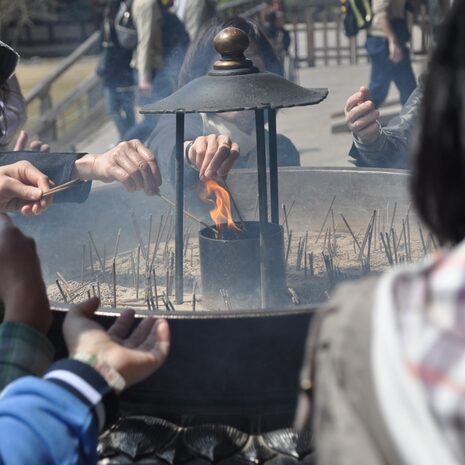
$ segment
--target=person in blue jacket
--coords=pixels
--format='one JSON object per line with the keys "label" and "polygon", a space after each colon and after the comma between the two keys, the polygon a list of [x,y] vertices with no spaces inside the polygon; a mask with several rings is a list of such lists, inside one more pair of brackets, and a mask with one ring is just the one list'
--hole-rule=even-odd
{"label": "person in blue jacket", "polygon": [[[97,437],[102,428],[113,421],[117,412],[117,395],[124,389],[142,380],[157,370],[167,357],[170,343],[169,327],[166,321],[147,317],[133,331],[134,313],[131,309],[123,312],[108,331],[91,319],[99,304],[98,299],[94,298],[72,307],[65,319],[63,327],[64,336],[70,356],[51,365],[43,377],[24,376],[10,383],[0,395],[0,464],[17,465],[52,465],[93,464],[97,462]],[[19,335],[23,329],[35,334],[37,342],[44,338],[52,319],[33,239],[26,237],[13,225],[7,216],[2,214],[0,221],[0,298],[4,304],[4,323],[10,327],[9,338],[3,333],[0,337],[3,351],[8,345],[11,352],[17,349],[14,328]],[[0,367],[1,372],[23,364],[25,373],[34,366],[34,356],[30,350],[14,360],[2,352]],[[17,371],[12,377],[22,374]]]}

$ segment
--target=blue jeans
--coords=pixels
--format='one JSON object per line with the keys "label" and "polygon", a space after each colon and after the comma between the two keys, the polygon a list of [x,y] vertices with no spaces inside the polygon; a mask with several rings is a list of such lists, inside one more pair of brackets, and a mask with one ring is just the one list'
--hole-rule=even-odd
{"label": "blue jeans", "polygon": [[366,47],[372,63],[369,88],[371,99],[377,108],[384,102],[389,90],[390,83],[393,81],[400,93],[400,100],[403,105],[406,101],[417,85],[410,58],[410,52],[406,44],[401,42],[401,46],[403,54],[403,60],[399,63],[392,62],[389,58],[389,49],[387,39],[379,37],[369,36],[367,39]]}
{"label": "blue jeans", "polygon": [[135,125],[134,99],[135,99],[134,91],[121,88],[105,86],[104,91],[105,103],[108,113],[116,125],[119,135],[119,139],[123,141],[124,134]]}

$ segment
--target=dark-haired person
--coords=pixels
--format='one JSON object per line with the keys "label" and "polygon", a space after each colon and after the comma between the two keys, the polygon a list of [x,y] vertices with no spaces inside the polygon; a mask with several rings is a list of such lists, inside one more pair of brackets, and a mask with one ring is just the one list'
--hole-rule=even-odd
{"label": "dark-haired person", "polygon": [[[186,180],[190,185],[194,184],[201,178],[213,178],[226,175],[233,166],[240,168],[254,168],[256,164],[256,141],[254,111],[241,111],[215,114],[187,114],[185,118]],[[188,50],[179,77],[179,87],[199,77],[206,75],[219,57],[212,45],[214,37],[223,29],[231,26],[240,29],[249,35],[250,45],[244,54],[261,70],[283,75],[283,68],[276,56],[270,43],[259,27],[251,20],[235,17],[222,22],[217,20],[201,31]],[[160,154],[159,161],[162,172],[170,181],[174,181],[175,143],[175,127],[171,115],[162,117],[147,142],[149,148]],[[300,166],[300,156],[294,144],[285,136],[278,134],[278,162],[280,166]]]}
{"label": "dark-haired person", "polygon": [[465,415],[465,202],[465,0],[455,0],[440,35],[425,82],[423,102],[419,117],[419,133],[413,154],[412,193],[416,209],[424,223],[440,241],[443,247],[421,262],[397,267],[380,277],[342,287],[318,322],[314,321],[301,382],[303,390],[300,413],[304,413],[305,400],[310,392],[313,399],[313,427],[319,464],[422,465],[465,464],[464,424]]}
{"label": "dark-haired person", "polygon": [[4,320],[0,327],[0,388],[9,383],[0,398],[0,463],[7,465],[34,465],[95,464],[97,460],[97,439],[99,431],[114,419],[118,411],[117,395],[124,389],[148,377],[162,365],[168,354],[170,343],[169,327],[165,320],[145,319],[134,329],[134,313],[131,309],[123,312],[108,331],[92,320],[99,303],[95,298],[72,307],[65,319],[63,327],[64,337],[70,356],[49,366],[54,352],[45,335],[51,324],[52,317],[33,239],[24,236],[5,215],[0,215],[0,298],[5,307]]}

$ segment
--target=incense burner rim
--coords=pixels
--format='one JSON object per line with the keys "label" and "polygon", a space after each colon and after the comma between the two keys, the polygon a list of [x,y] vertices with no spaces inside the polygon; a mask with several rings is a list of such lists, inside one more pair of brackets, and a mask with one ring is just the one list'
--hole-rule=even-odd
{"label": "incense burner rim", "polygon": [[[248,319],[290,316],[308,314],[316,312],[322,307],[323,303],[310,306],[295,307],[279,309],[274,310],[270,309],[265,310],[259,309],[237,310],[239,309],[229,310],[212,310],[190,311],[176,310],[175,312],[161,311],[151,311],[140,309],[135,309],[136,313],[136,318],[145,318],[151,316],[157,318],[163,318],[169,320],[205,320]],[[118,317],[127,307],[109,308],[103,307],[96,311],[95,315],[102,317]],[[52,301],[50,303],[52,311],[63,313],[68,312],[73,305]]]}

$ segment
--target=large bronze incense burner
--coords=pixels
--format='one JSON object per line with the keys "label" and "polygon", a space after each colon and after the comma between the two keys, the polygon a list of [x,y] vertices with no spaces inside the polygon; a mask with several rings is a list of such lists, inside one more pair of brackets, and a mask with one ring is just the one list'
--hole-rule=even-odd
{"label": "large bronze incense burner", "polygon": [[[209,75],[193,81],[173,95],[143,110],[176,114],[177,135],[175,200],[167,208],[165,201],[174,196],[164,185],[165,200],[138,194],[127,194],[120,185],[95,186],[87,203],[79,205],[55,205],[39,218],[18,218],[18,223],[37,240],[56,317],[51,335],[59,356],[65,355],[60,326],[70,304],[98,294],[104,304],[96,316],[103,325],[110,326],[122,307],[135,307],[139,321],[149,315],[168,318],[172,334],[172,350],[165,365],[156,374],[125,392],[121,400],[123,418],[102,438],[99,448],[102,465],[144,464],[159,465],[247,465],[251,464],[288,465],[315,463],[310,432],[296,433],[292,426],[305,338],[312,315],[328,298],[337,282],[384,270],[391,265],[423,256],[434,248],[434,239],[418,223],[411,211],[407,190],[408,174],[402,171],[384,170],[285,168],[278,171],[276,141],[276,109],[318,103],[328,94],[326,89],[306,90],[270,73],[261,73],[242,55],[248,43],[242,32],[228,29],[217,38],[215,46],[222,56]],[[257,148],[257,170],[233,170],[227,181],[242,218],[236,220],[237,230],[231,231],[212,224],[207,210],[194,196],[184,197],[183,125],[185,113],[254,110],[256,118]],[[265,115],[269,130],[269,168],[266,164]]]}
{"label": "large bronze incense burner", "polygon": [[[422,253],[420,230],[410,211],[407,189],[408,176],[405,172],[378,170],[286,168],[280,170],[281,203],[286,206],[289,234],[285,231],[285,250],[290,249],[287,264],[287,286],[294,289],[301,300],[301,306],[292,303],[291,298],[279,309],[240,310],[227,308],[222,301],[217,308],[201,311],[200,288],[198,307],[174,305],[175,310],[148,311],[143,298],[145,290],[141,287],[141,303],[134,306],[140,319],[149,314],[168,318],[173,335],[171,355],[162,369],[143,383],[126,392],[121,401],[122,413],[129,415],[149,415],[178,426],[174,438],[184,444],[184,438],[205,424],[228,425],[247,435],[252,444],[262,443],[262,434],[279,430],[301,442],[287,430],[292,424],[298,386],[298,376],[307,329],[312,314],[327,297],[333,287],[321,253],[324,247],[327,256],[328,238],[324,244],[325,232],[316,240],[331,205],[335,213],[336,249],[333,260],[344,274],[337,279],[363,276],[365,272],[357,263],[359,252],[351,240],[344,246],[343,239],[350,236],[340,214],[342,213],[361,244],[373,211],[378,211],[381,219],[379,233],[387,233],[392,223],[397,235],[399,259],[406,249],[402,232],[408,214],[410,219],[412,250],[415,259]],[[77,288],[84,286],[81,295],[72,300],[85,299],[99,278],[102,293],[112,287],[111,263],[119,230],[119,256],[126,257],[129,250],[137,250],[138,239],[131,220],[134,215],[144,229],[152,222],[154,231],[167,211],[162,200],[138,194],[128,195],[119,185],[95,188],[86,204],[56,205],[39,218],[18,218],[26,230],[36,238],[51,290],[57,301],[62,300],[56,289],[57,270],[70,285],[75,281]],[[213,463],[195,454],[180,456],[171,439],[156,452],[147,452],[145,440],[132,450],[137,458],[129,458],[127,444],[111,454],[106,447],[108,463],[140,463],[165,464],[169,449],[174,463]],[[244,218],[254,218],[256,199],[254,186],[255,170],[242,170],[231,173],[228,183]],[[297,272],[297,253],[300,238],[311,232],[307,251],[315,257],[313,275],[303,267]],[[111,307],[113,298],[111,293],[97,317],[105,326],[111,325],[121,306],[127,305],[119,295],[116,309]],[[69,304],[56,302],[55,306],[55,325],[52,337],[60,355],[64,355],[59,324]],[[372,269],[376,271],[390,266],[380,240],[371,243]],[[107,259],[106,273],[100,270],[98,260],[94,253],[93,274],[88,257],[90,231],[103,259],[105,242]],[[253,463],[257,455],[263,463],[283,456],[263,445],[262,454],[247,452],[250,461],[236,463]],[[195,260],[198,252],[191,238],[186,255],[187,272],[191,265],[191,249]],[[302,447],[302,460],[287,456],[288,463],[300,463],[312,457],[308,447]],[[117,268],[118,285],[134,277]],[[85,274],[81,284],[82,244],[86,245]],[[159,295],[164,286],[162,262],[158,263]],[[429,236],[423,231],[426,250],[432,246]],[[207,222],[208,214],[190,209]],[[228,443],[220,429],[216,440]],[[348,256],[353,257],[352,264],[342,267]],[[239,448],[231,455],[244,454],[244,448]],[[147,245],[148,231],[144,230],[142,238]],[[310,289],[310,295],[304,296],[304,289]],[[124,422],[117,427],[123,429],[128,425]],[[164,247],[164,238],[160,246],[160,254]],[[325,225],[331,224],[331,213]],[[150,426],[146,435],[153,434]]]}

